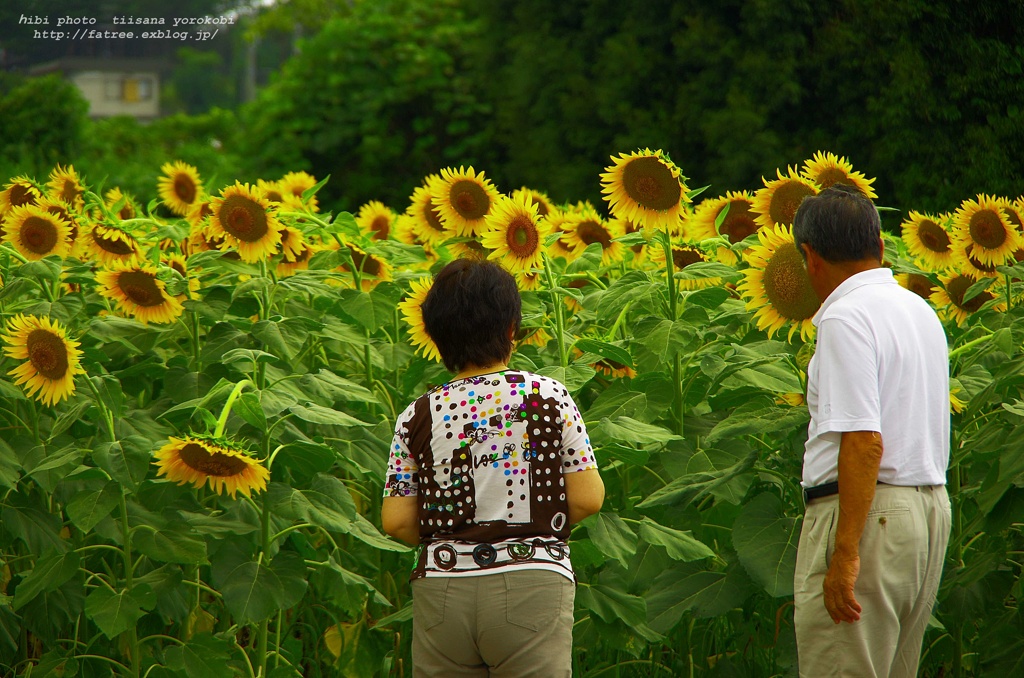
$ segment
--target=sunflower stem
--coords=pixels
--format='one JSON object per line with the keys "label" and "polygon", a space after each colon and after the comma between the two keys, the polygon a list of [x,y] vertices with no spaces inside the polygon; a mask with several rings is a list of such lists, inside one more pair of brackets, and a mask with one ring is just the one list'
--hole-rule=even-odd
{"label": "sunflower stem", "polygon": [[214,435],[217,439],[223,436],[232,407],[246,386],[251,386],[256,388],[255,384],[250,379],[244,379],[235,385],[226,402],[218,419]]}
{"label": "sunflower stem", "polygon": [[[133,575],[134,567],[131,556],[132,546],[132,533],[128,520],[126,494],[125,489],[122,484],[119,499],[119,504],[122,526],[123,551],[125,574],[124,578],[125,590],[130,596],[133,587]],[[137,630],[133,625],[128,631],[131,650],[130,665],[131,675],[138,678],[139,674],[139,642]]]}
{"label": "sunflower stem", "polygon": [[[201,372],[201,360],[199,336],[199,313],[194,311],[191,314],[192,319],[191,334],[191,338],[193,357],[193,368],[197,373]],[[199,380],[197,380],[197,390],[198,388]]]}
{"label": "sunflower stem", "polygon": [[1012,309],[1011,281],[1011,276],[1007,273],[1005,277],[1007,312]]}
{"label": "sunflower stem", "polygon": [[988,333],[988,334],[968,342],[949,352],[949,359],[951,360],[963,353],[988,340],[996,333]]}
{"label": "sunflower stem", "polygon": [[564,323],[563,306],[555,291],[555,287],[551,270],[550,260],[545,252],[543,259],[545,277],[550,295],[555,319],[556,338],[559,356],[559,364],[563,369],[567,367],[568,358],[564,340]]}
{"label": "sunflower stem", "polygon": [[[269,560],[269,552],[271,544],[270,525],[270,502],[268,493],[264,493],[262,499],[261,524],[261,559],[265,562]],[[258,641],[258,661],[259,669],[257,675],[261,678],[265,678],[267,673],[269,619],[265,619],[260,623]],[[269,439],[265,444],[265,448],[269,443]]]}
{"label": "sunflower stem", "polygon": [[674,262],[670,237],[667,231],[659,231],[659,239],[665,254],[667,279],[668,302],[670,319],[674,323],[677,319],[677,304],[676,283],[674,277]]}

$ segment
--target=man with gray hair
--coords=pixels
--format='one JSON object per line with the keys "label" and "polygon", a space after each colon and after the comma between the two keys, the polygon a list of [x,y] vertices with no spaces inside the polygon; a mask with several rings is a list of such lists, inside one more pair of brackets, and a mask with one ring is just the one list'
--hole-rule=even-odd
{"label": "man with gray hair", "polygon": [[806,509],[798,550],[795,578],[795,624],[801,676],[916,677],[924,632],[936,597],[950,531],[951,511],[945,485],[949,454],[949,382],[948,349],[944,331],[933,309],[919,297],[896,283],[890,270],[880,264],[884,252],[878,213],[872,202],[847,186],[835,186],[804,200],[794,218],[793,239],[803,255],[811,284],[823,303],[813,320],[817,330],[817,348],[808,368],[807,402],[810,414],[802,477]]}

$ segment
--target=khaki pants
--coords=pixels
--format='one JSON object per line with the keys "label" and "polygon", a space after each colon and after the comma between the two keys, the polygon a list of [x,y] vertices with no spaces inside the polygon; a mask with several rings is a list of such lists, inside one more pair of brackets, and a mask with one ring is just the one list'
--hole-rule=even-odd
{"label": "khaki pants", "polygon": [[916,676],[924,634],[936,596],[950,531],[951,511],[945,486],[903,487],[879,484],[860,542],[861,569],[854,591],[862,610],[859,622],[834,624],[824,607],[822,584],[832,555],[839,510],[838,495],[814,500],[807,506],[798,549],[795,577],[795,627],[801,677],[902,678]]}
{"label": "khaki pants", "polygon": [[413,581],[413,674],[416,678],[523,677],[567,678],[571,676],[572,633],[575,586],[567,577],[552,571],[539,570],[521,571],[466,577],[427,577]]}

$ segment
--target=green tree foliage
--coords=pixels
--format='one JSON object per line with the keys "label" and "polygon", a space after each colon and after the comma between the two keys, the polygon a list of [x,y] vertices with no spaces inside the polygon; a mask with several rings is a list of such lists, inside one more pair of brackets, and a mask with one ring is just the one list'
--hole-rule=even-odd
{"label": "green tree foliage", "polygon": [[0,152],[0,164],[26,166],[51,165],[59,161],[65,161],[80,149],[83,129],[87,123],[88,104],[73,85],[55,75],[31,79],[8,77],[0,82]]}
{"label": "green tree foliage", "polygon": [[277,177],[289,170],[304,168],[319,177],[332,175],[324,196],[350,209],[373,197],[400,205],[425,175],[447,165],[479,163],[488,128],[488,108],[480,98],[479,75],[466,68],[469,56],[467,45],[479,28],[465,16],[460,1],[416,2],[389,0],[381,2],[356,2],[325,25],[319,34],[301,44],[301,52],[284,67],[280,77],[263,91],[247,114],[250,156],[264,175]]}

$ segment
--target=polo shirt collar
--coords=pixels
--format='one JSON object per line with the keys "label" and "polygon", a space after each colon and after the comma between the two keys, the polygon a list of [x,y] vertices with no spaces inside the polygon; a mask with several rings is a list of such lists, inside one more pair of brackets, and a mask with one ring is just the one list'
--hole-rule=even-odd
{"label": "polo shirt collar", "polygon": [[812,319],[812,323],[817,327],[825,311],[839,299],[860,287],[875,284],[897,284],[890,268],[881,267],[856,273],[845,280],[828,296]]}

